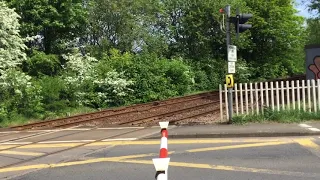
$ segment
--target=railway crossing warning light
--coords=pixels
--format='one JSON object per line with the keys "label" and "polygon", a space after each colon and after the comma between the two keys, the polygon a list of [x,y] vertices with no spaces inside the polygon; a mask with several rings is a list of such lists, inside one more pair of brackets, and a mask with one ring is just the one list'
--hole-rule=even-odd
{"label": "railway crossing warning light", "polygon": [[235,27],[235,29],[237,34],[237,38],[239,35],[239,33],[241,33],[253,27],[252,26],[251,24],[246,24],[246,23],[249,19],[253,17],[253,15],[251,14],[239,13],[239,9],[237,7],[237,12],[236,17],[232,17]]}

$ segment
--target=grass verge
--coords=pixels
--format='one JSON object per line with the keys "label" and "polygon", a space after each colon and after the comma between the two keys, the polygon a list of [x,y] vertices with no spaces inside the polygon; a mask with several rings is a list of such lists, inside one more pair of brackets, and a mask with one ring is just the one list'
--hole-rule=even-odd
{"label": "grass verge", "polygon": [[264,113],[256,114],[245,115],[235,116],[233,118],[233,124],[237,124],[241,125],[249,123],[264,123],[268,122],[285,123],[298,123],[308,121],[316,120],[320,120],[320,112],[306,112],[302,110],[286,110],[274,111],[271,109],[264,109]]}
{"label": "grass verge", "polygon": [[80,107],[76,108],[69,108],[62,110],[59,112],[46,112],[46,113],[42,115],[42,117],[31,119],[19,114],[12,113],[9,118],[4,120],[0,122],[0,127],[2,128],[14,126],[17,126],[25,124],[37,122],[41,121],[54,119],[67,117],[75,115],[97,111],[98,110],[86,107]]}

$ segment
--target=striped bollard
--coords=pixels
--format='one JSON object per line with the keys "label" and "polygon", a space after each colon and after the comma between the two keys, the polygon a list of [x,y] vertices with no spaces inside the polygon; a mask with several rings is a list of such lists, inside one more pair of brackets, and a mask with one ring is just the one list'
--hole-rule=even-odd
{"label": "striped bollard", "polygon": [[156,174],[155,179],[158,180],[168,180],[168,176],[167,173],[170,160],[170,158],[168,158],[168,142],[167,137],[168,139],[168,133],[167,129],[169,124],[169,122],[159,122],[161,129],[161,140],[160,149],[159,158],[154,158],[153,161],[156,171]]}

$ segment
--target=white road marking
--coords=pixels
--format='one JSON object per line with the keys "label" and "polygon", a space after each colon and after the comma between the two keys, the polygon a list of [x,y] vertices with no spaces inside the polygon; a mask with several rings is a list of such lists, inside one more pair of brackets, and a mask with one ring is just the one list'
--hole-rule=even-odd
{"label": "white road marking", "polygon": [[145,127],[116,127],[112,128],[98,128],[96,129],[103,130],[114,130],[129,129],[142,129]]}
{"label": "white road marking", "polygon": [[319,132],[320,130],[320,129],[316,128],[308,128],[309,130]]}
{"label": "white road marking", "polygon": [[77,128],[73,129],[64,129],[61,131],[87,131],[92,129],[89,128]]}
{"label": "white road marking", "polygon": [[21,131],[3,131],[5,132],[0,132],[0,134],[6,134],[15,133],[19,133]]}
{"label": "white road marking", "polygon": [[300,127],[309,128],[313,127],[312,126],[305,124],[299,124]]}
{"label": "white road marking", "polygon": [[71,140],[67,141],[49,141],[37,142],[40,144],[45,144],[60,143],[78,143],[89,142],[93,142],[96,140]]}
{"label": "white road marking", "polygon": [[32,132],[30,133],[35,132],[33,133],[42,132],[56,132],[61,130],[32,130],[30,131],[24,131],[27,132]]}
{"label": "white road marking", "polygon": [[56,130],[58,131],[52,131],[45,133],[41,133],[28,135],[26,136],[14,138],[6,140],[0,141],[0,143],[6,143],[4,142],[23,140],[32,138],[46,135],[51,134],[62,131],[60,130]]}
{"label": "white road marking", "polygon": [[116,139],[108,139],[102,140],[103,142],[114,141],[130,141],[137,140],[137,138],[120,138]]}
{"label": "white road marking", "polygon": [[311,131],[318,132],[320,132],[320,129],[316,128],[313,128],[312,126],[305,124],[299,124],[300,127],[302,127],[306,128]]}

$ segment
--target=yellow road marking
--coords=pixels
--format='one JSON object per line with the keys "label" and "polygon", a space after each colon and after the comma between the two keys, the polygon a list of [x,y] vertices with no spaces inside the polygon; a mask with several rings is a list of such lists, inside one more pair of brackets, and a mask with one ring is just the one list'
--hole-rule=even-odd
{"label": "yellow road marking", "polygon": [[311,139],[299,139],[294,141],[298,143],[302,146],[308,150],[315,155],[319,157],[320,157],[320,146],[312,141]]}
{"label": "yellow road marking", "polygon": [[[284,141],[286,140],[274,139],[269,140],[253,139],[247,139],[243,140],[237,139],[205,139],[203,140],[199,139],[189,140],[186,139],[182,140],[169,140],[168,143],[169,145],[178,144],[206,144],[227,143],[233,143],[237,142],[239,143],[244,142],[242,143],[267,142],[273,142]],[[100,142],[96,142],[85,145],[86,147],[95,146],[117,145],[121,146],[128,145],[159,145],[160,141],[158,140],[146,140],[144,141],[116,141]],[[72,147],[84,144],[79,142],[80,143],[67,143],[45,144],[36,144],[24,145],[16,148],[22,149],[41,148],[53,148],[68,147]],[[7,145],[0,145],[0,150],[10,148],[15,146]]]}
{"label": "yellow road marking", "polygon": [[152,153],[149,154],[130,155],[117,157],[103,158],[91,159],[89,160],[79,161],[63,163],[55,164],[43,164],[31,165],[15,167],[6,168],[0,169],[0,173],[7,172],[21,171],[23,170],[42,169],[58,167],[63,167],[70,166],[87,164],[103,162],[116,162],[124,159],[133,158],[139,158],[156,155]]}
{"label": "yellow road marking", "polygon": [[292,142],[267,142],[265,143],[246,144],[235,145],[225,146],[217,147],[203,148],[187,150],[187,152],[198,152],[211,151],[220,150],[235,149],[242,148],[255,147],[268,146],[272,146],[277,145],[288,144]]}
{"label": "yellow road marking", "polygon": [[[27,170],[36,169],[43,169],[60,167],[64,167],[78,165],[97,163],[104,162],[114,162],[123,163],[146,164],[151,165],[153,164],[152,160],[131,160],[134,158],[138,158],[155,155],[156,154],[143,154],[139,155],[132,155],[116,157],[91,159],[89,160],[71,162],[55,164],[42,164],[25,166],[15,167],[0,169],[0,172],[11,172]],[[244,167],[230,166],[220,165],[202,164],[182,162],[170,162],[169,166],[184,167],[188,168],[211,169],[215,170],[232,171],[236,171],[254,173],[261,173],[281,175],[297,176],[310,177],[315,177],[320,174],[298,172],[282,171],[266,169],[250,168]]]}
{"label": "yellow road marking", "polygon": [[44,153],[40,153],[28,152],[11,151],[6,151],[7,150],[3,151],[0,151],[0,154],[16,155],[33,156],[37,156],[44,155]]}
{"label": "yellow road marking", "polygon": [[58,144],[36,144],[28,145],[17,147],[19,149],[25,149],[40,148],[57,148],[70,147],[74,147],[85,143],[60,143]]}
{"label": "yellow road marking", "polygon": [[[320,174],[310,173],[298,172],[282,171],[266,169],[251,168],[243,167],[231,166],[217,165],[205,164],[201,164],[182,162],[170,162],[169,165],[170,166],[185,167],[190,168],[209,169],[217,170],[232,171],[248,172],[253,173],[263,173],[279,175],[299,176],[308,177],[315,177]],[[152,161],[140,160],[128,160],[124,159],[120,160],[115,160],[111,159],[110,161],[115,162],[129,163],[140,164],[153,164],[153,162]]]}
{"label": "yellow road marking", "polygon": [[[222,143],[226,143],[245,142],[270,142],[279,141],[279,139],[270,140],[248,139],[243,140],[237,139],[193,139],[188,139],[174,140],[170,140],[169,138],[168,143],[169,144],[205,144]],[[89,144],[85,146],[100,145],[110,145],[108,144],[117,145],[158,145],[160,142],[160,140],[147,140],[143,141],[125,141],[105,142],[97,142],[90,144]]]}
{"label": "yellow road marking", "polygon": [[302,146],[307,147],[305,148],[310,148],[316,150],[320,150],[320,146],[312,141],[311,139],[297,139],[299,140],[294,140]]}
{"label": "yellow road marking", "polygon": [[15,147],[17,145],[7,145],[3,146],[0,146],[0,150],[2,150]]}

